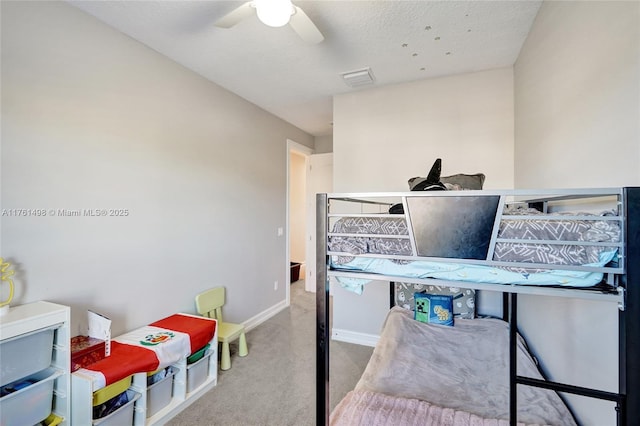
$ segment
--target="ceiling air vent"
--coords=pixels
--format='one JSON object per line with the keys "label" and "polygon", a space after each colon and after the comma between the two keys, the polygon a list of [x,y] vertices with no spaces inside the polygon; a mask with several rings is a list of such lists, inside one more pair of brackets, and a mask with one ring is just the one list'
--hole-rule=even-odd
{"label": "ceiling air vent", "polygon": [[357,87],[374,83],[374,77],[372,72],[370,68],[366,68],[358,70],[342,73],[340,74],[347,85],[351,87]]}

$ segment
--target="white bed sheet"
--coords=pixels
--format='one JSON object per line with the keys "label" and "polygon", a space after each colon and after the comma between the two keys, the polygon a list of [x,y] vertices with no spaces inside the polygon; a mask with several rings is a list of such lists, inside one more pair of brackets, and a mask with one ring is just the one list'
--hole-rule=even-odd
{"label": "white bed sheet", "polygon": [[[534,273],[518,272],[501,268],[458,263],[454,263],[423,261],[415,261],[400,263],[382,258],[354,257],[351,261],[340,263],[335,262],[335,256],[331,256],[331,269],[349,272],[364,272],[396,277],[398,282],[405,278],[431,278],[452,281],[484,283],[500,285],[506,284],[548,286],[579,287],[591,287],[600,283],[603,279],[603,274],[599,272],[560,270],[550,270]],[[371,281],[366,279],[343,277],[338,277],[338,281],[343,288],[361,295],[365,285]],[[615,258],[617,250],[609,250],[601,253],[599,262],[582,266],[602,267]]]}

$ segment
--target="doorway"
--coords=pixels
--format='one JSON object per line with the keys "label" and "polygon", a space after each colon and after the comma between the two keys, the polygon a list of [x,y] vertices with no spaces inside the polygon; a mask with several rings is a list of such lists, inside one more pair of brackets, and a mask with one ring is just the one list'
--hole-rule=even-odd
{"label": "doorway", "polygon": [[292,262],[298,263],[298,277],[305,278],[305,262],[306,205],[308,159],[312,154],[312,149],[291,140],[287,140],[287,169],[286,244],[286,304],[290,305],[290,289],[292,274]]}
{"label": "doorway", "polygon": [[333,187],[333,153],[314,154],[311,149],[288,139],[287,144],[287,153],[288,157],[287,166],[287,247],[286,255],[287,261],[287,304],[290,304],[290,262],[300,263],[299,278],[305,280],[305,290],[309,292],[315,292],[316,232],[315,220],[316,206],[316,193],[331,192]]}
{"label": "doorway", "polygon": [[305,269],[305,290],[311,292],[316,292],[316,237],[317,233],[316,222],[316,193],[329,193],[333,191],[333,154],[330,153],[310,155],[308,159],[306,193],[307,198],[306,221],[306,248],[305,255],[307,267]]}

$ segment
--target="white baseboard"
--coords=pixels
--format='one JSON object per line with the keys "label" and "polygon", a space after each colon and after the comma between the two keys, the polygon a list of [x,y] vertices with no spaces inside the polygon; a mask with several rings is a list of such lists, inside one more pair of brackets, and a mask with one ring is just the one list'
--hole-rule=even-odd
{"label": "white baseboard", "polygon": [[243,322],[245,329],[247,332],[261,324],[277,314],[288,307],[286,300],[284,300],[271,307],[249,319]]}
{"label": "white baseboard", "polygon": [[332,340],[340,341],[350,343],[373,347],[377,344],[380,336],[379,335],[369,334],[333,328],[332,331]]}

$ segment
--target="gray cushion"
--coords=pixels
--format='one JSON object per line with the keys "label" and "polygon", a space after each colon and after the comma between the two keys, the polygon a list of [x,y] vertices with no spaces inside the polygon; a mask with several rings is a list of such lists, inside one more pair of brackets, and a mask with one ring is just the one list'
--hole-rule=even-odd
{"label": "gray cushion", "polygon": [[444,184],[449,190],[481,190],[485,179],[485,175],[481,173],[475,174],[458,174],[450,176],[441,177],[440,182]]}

